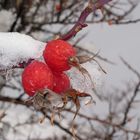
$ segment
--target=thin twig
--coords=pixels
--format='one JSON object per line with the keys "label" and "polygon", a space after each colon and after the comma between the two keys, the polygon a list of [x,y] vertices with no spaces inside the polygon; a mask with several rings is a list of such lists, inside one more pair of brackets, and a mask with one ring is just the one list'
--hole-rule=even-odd
{"label": "thin twig", "polygon": [[[27,104],[27,102],[25,102],[22,100],[18,98],[16,99],[17,98],[14,99],[13,97],[13,99],[9,97],[0,96],[0,101],[5,102],[7,102],[15,104],[22,105],[29,107],[31,106],[31,104]],[[72,131],[71,133],[68,128],[63,127],[58,121],[55,120],[52,122],[62,130],[68,134],[73,137]],[[44,110],[40,110],[46,117],[47,118],[50,120],[51,120],[51,117],[44,112]],[[81,137],[77,135],[74,136],[79,140],[81,140]]]}
{"label": "thin twig", "polygon": [[123,57],[120,57],[120,58],[125,65],[125,67],[126,65],[128,69],[131,70],[140,80],[140,73],[135,70]]}
{"label": "thin twig", "polygon": [[[96,117],[92,117],[84,115],[85,114],[78,113],[77,115],[85,119],[90,120],[96,121],[101,123],[104,124],[114,127],[115,127],[125,132],[134,134],[139,136],[140,138],[140,132],[136,132],[135,130],[128,129],[124,127],[123,127],[119,124],[113,123],[106,120],[103,120]],[[66,109],[64,110],[70,112],[74,114],[76,112],[69,109]]]}
{"label": "thin twig", "polygon": [[59,39],[68,40],[70,39],[74,36],[81,30],[87,26],[89,26],[85,23],[87,18],[90,14],[98,9],[99,9],[104,5],[111,1],[112,0],[97,0],[96,2],[92,2],[90,1],[88,5],[83,11],[80,16],[78,20],[71,30],[67,33],[59,37],[61,38]]}
{"label": "thin twig", "polygon": [[127,104],[127,106],[124,113],[124,117],[122,122],[121,125],[123,126],[127,123],[128,115],[131,109],[133,103],[139,91],[140,83],[140,81],[139,81],[134,90],[134,92],[131,98]]}

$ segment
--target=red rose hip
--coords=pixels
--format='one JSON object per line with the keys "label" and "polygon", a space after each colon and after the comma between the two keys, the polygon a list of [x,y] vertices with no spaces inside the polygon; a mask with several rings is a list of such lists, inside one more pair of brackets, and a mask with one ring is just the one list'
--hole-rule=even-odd
{"label": "red rose hip", "polygon": [[70,88],[70,81],[68,76],[64,73],[54,73],[54,84],[53,91],[57,93],[62,93],[66,91],[66,90]]}
{"label": "red rose hip", "polygon": [[22,74],[22,84],[25,91],[29,96],[33,96],[36,92],[42,90],[46,88],[51,89],[53,88],[53,75],[50,69],[47,65],[42,62],[36,61],[36,60],[32,62],[24,69],[24,70]]}
{"label": "red rose hip", "polygon": [[43,53],[44,58],[49,67],[54,71],[59,72],[65,71],[70,69],[71,67],[69,63],[69,59],[74,56],[76,55],[75,49],[67,42],[62,40],[53,40],[49,42],[47,43],[49,44],[47,44],[45,49]]}

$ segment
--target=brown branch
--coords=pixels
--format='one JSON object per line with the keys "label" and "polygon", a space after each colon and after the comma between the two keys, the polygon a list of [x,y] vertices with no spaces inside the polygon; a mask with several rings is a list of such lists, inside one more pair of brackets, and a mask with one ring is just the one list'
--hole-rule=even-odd
{"label": "brown branch", "polygon": [[127,104],[127,106],[124,113],[124,117],[121,124],[123,126],[127,123],[128,115],[131,109],[133,103],[135,99],[138,94],[140,85],[140,81],[139,81],[134,90],[134,92],[132,96]]}
{"label": "brown branch", "polygon": [[127,68],[131,71],[140,79],[140,73],[135,70],[125,59],[122,58],[124,57],[120,57],[121,60]]}
{"label": "brown branch", "polygon": [[97,0],[96,2],[92,2],[90,1],[87,7],[84,9],[75,25],[73,27],[67,34],[60,36],[60,39],[67,40],[71,39],[72,37],[76,35],[79,31],[86,27],[87,25],[85,22],[87,18],[89,15],[90,14],[98,9],[99,9],[104,5],[111,1],[112,0]]}
{"label": "brown branch", "polygon": [[[133,19],[135,20],[122,21],[118,22],[117,24],[122,25],[129,24],[136,23],[140,22],[140,19]],[[116,22],[114,23],[116,24]]]}
{"label": "brown branch", "polygon": [[[54,122],[52,122],[62,130],[68,134],[72,137],[73,137],[72,131],[71,133],[66,127],[65,129],[62,125],[61,126],[59,122],[54,120]],[[76,140],[82,140],[82,138],[80,136],[76,135],[74,136],[78,139]],[[51,120],[51,117],[45,114],[46,118],[49,118],[47,119]]]}
{"label": "brown branch", "polygon": [[15,97],[15,99],[13,98],[2,96],[0,96],[0,101],[5,102],[16,104],[22,105],[29,106],[29,105],[20,99],[16,99]]}
{"label": "brown branch", "polygon": [[[27,107],[31,107],[31,104],[28,104],[26,103],[22,100],[18,98],[14,98],[16,99],[7,97],[1,96],[0,97],[0,101],[14,104],[23,105]],[[61,125],[60,124],[58,121],[54,120],[54,124],[62,130],[68,134],[73,137],[73,135],[71,131],[69,131],[69,129],[64,127]],[[40,112],[44,114],[46,117],[47,118],[50,120],[51,120],[51,117],[50,116],[46,114],[47,113],[43,111],[45,110],[40,110]],[[81,140],[81,137],[77,135],[74,136],[78,139],[76,140]]]}
{"label": "brown branch", "polygon": [[25,1],[22,1],[19,7],[16,18],[15,19],[15,20],[11,26],[9,32],[13,32],[16,26],[19,19],[20,17],[21,19],[21,16],[24,10],[24,5]]}
{"label": "brown branch", "polygon": [[[131,130],[121,126],[121,125],[116,123],[110,122],[109,121],[100,119],[96,117],[92,117],[85,115],[81,113],[76,114],[80,117],[85,118],[83,119],[90,120],[100,122],[100,123],[108,125],[119,129],[127,133],[131,133],[136,135],[140,137],[140,132],[136,132],[135,130]],[[75,111],[73,111],[69,109],[66,109],[64,110],[72,113],[75,114]]]}

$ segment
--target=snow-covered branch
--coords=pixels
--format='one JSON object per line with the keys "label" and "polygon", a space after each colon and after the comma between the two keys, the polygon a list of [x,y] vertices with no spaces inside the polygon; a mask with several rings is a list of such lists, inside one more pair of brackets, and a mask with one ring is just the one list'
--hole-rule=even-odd
{"label": "snow-covered branch", "polygon": [[39,41],[34,39],[31,37],[27,35],[21,34],[16,32],[10,33],[5,33],[1,32],[0,35],[0,68],[1,70],[5,69],[9,69],[9,68],[18,66],[21,63],[26,62],[31,59],[36,59],[41,57],[42,55],[43,50],[45,46],[45,43]]}

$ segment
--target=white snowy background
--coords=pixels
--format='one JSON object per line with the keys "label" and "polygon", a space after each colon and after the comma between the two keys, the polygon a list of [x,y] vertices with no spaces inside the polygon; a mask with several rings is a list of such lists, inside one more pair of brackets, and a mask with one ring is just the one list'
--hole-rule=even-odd
{"label": "white snowy background", "polygon": [[[82,34],[88,32],[88,35],[82,40],[81,44],[89,47],[89,49],[92,49],[96,51],[100,50],[102,56],[103,56],[116,63],[116,65],[104,64],[103,62],[102,64],[104,68],[107,72],[107,75],[104,75],[103,86],[104,90],[106,90],[112,86],[117,87],[122,87],[126,80],[127,81],[131,80],[131,78],[135,76],[130,72],[122,63],[119,57],[119,56],[123,56],[131,65],[139,71],[140,67],[140,54],[139,56],[140,50],[140,23],[115,26],[117,25],[108,26],[110,25],[103,23],[105,24],[90,25],[80,33]],[[36,137],[41,134],[41,137],[48,137],[60,133],[58,128],[50,126],[49,122],[46,120],[43,124],[39,124],[34,126],[34,129],[30,128],[32,127],[26,126],[21,128],[24,135],[20,134],[15,137],[13,136],[11,131],[7,136],[10,140],[20,140],[24,139],[23,140],[27,139],[25,137],[29,131],[31,136]],[[12,120],[12,124],[15,125],[16,123],[15,118],[18,118],[18,121],[24,122],[29,116],[31,112],[23,107],[19,106],[18,107],[9,109],[8,116],[6,120],[11,122]],[[97,99],[97,103],[92,110],[93,115],[97,113],[103,115],[107,114],[108,107],[106,104],[102,103]],[[3,22],[4,20],[9,21],[11,16],[10,13],[2,11],[1,13],[0,11],[0,17],[8,18],[3,20],[0,18],[0,31],[4,31],[3,30],[7,25]],[[140,11],[140,7],[137,7],[137,8],[133,14],[132,17],[137,16],[139,16]],[[89,109],[83,107],[84,112],[88,112],[91,108],[89,106]],[[138,109],[137,114],[139,114],[139,110]],[[67,125],[64,123],[63,121],[64,125]],[[19,131],[20,127],[18,127]]]}

